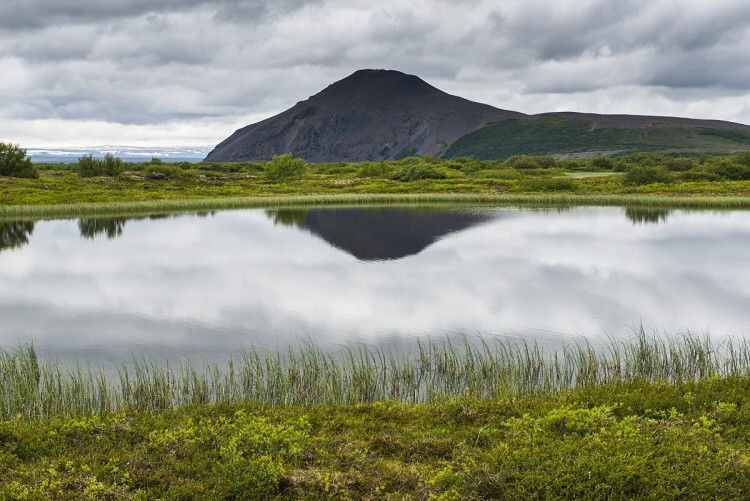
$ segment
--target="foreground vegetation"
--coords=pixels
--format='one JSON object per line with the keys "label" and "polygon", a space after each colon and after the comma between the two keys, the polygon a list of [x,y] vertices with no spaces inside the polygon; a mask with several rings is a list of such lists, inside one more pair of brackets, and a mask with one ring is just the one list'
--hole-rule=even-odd
{"label": "foreground vegetation", "polygon": [[[120,391],[132,395],[113,406],[92,395],[106,387],[103,373],[62,369],[38,361],[29,347],[2,353],[4,417],[0,424],[0,499],[101,498],[148,499],[323,499],[741,499],[750,496],[750,361],[746,342],[718,345],[694,336],[666,342],[639,335],[633,342],[611,343],[599,356],[582,343],[555,356],[532,346],[506,343],[456,348],[444,343],[425,345],[410,355],[384,356],[382,351],[356,348],[334,357],[308,345],[283,354],[250,355],[237,363],[233,383],[231,366],[219,375],[211,366],[174,372],[171,376],[147,362],[115,377]],[[9,403],[10,394],[26,403]],[[44,398],[57,402],[52,406],[41,403]],[[24,388],[22,380],[39,381]],[[47,380],[59,386],[54,393]]]}
{"label": "foreground vegetation", "polygon": [[64,215],[173,210],[207,210],[216,208],[269,206],[295,203],[409,203],[409,197],[429,197],[418,202],[523,203],[565,203],[715,207],[747,207],[750,203],[750,152],[729,156],[692,158],[675,158],[645,153],[606,158],[556,160],[549,157],[514,156],[505,160],[482,161],[468,158],[443,160],[432,157],[408,158],[396,161],[311,164],[285,154],[268,162],[168,164],[156,159],[143,163],[123,163],[114,158],[96,159],[84,157],[76,164],[37,164],[39,179],[22,179],[0,176],[0,216]]}

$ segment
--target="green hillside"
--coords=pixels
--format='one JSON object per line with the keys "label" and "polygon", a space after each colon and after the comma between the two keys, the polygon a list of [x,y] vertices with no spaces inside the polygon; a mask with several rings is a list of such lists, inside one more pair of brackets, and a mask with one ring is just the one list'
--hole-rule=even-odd
{"label": "green hillside", "polygon": [[622,150],[626,152],[637,151],[650,151],[664,153],[700,154],[709,153],[725,153],[750,149],[750,127],[745,130],[736,128],[705,127],[675,123],[666,123],[637,128],[592,128],[593,121],[551,113],[527,118],[507,120],[490,124],[455,141],[445,153],[445,158],[470,157],[482,159],[500,159],[519,154],[542,155],[599,151]]}

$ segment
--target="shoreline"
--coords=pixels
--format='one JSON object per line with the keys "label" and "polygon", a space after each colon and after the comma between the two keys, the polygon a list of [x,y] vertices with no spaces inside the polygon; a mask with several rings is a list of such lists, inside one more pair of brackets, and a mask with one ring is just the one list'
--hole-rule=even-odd
{"label": "shoreline", "polygon": [[224,197],[173,199],[109,203],[105,202],[89,203],[0,205],[0,219],[25,218],[104,216],[174,212],[266,208],[280,208],[325,206],[410,205],[439,204],[454,205],[529,206],[629,206],[698,209],[750,209],[750,197],[718,196],[622,195],[615,194],[601,195],[561,194],[455,194],[430,193],[426,194],[336,194],[314,195]]}

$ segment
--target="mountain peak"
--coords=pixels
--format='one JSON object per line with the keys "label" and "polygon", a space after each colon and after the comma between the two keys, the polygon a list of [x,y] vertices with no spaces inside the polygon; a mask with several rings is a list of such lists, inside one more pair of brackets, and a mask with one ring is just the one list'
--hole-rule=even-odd
{"label": "mountain peak", "polygon": [[217,146],[207,157],[208,161],[264,160],[283,153],[291,153],[311,161],[348,161],[390,159],[411,155],[441,155],[458,138],[491,122],[523,116],[519,113],[502,110],[445,93],[416,76],[393,70],[377,69],[362,69],[328,86],[324,90],[284,112],[261,122],[242,128]]}

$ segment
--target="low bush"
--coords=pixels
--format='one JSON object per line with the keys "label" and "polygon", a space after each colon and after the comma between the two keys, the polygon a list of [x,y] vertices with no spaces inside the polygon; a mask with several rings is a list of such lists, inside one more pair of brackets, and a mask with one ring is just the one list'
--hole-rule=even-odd
{"label": "low bush", "polygon": [[739,163],[735,163],[732,158],[716,158],[704,163],[703,168],[707,171],[716,174],[720,180],[732,180],[736,181],[743,180],[750,180],[750,167]]}
{"label": "low bush", "polygon": [[735,155],[735,162],[745,166],[749,166],[750,168],[750,151],[744,151]]}
{"label": "low bush", "polygon": [[684,158],[672,158],[667,160],[664,165],[668,171],[679,172],[683,172],[688,171],[694,168],[698,165],[696,161],[692,159]]}
{"label": "low bush", "polygon": [[31,161],[26,154],[26,150],[17,145],[0,142],[0,175],[5,176],[19,178],[38,178],[38,174]]}
{"label": "low bush", "polygon": [[446,179],[446,174],[438,170],[429,165],[419,163],[421,164],[415,164],[403,166],[397,169],[397,170],[393,176],[394,179],[407,182],[425,179]]}
{"label": "low bush", "polygon": [[109,153],[102,159],[95,158],[91,155],[86,155],[79,158],[77,165],[78,172],[81,177],[110,176],[118,175],[124,171],[124,164],[122,160]]}
{"label": "low bush", "polygon": [[672,181],[671,177],[664,167],[656,166],[634,165],[626,172],[623,178],[623,184],[627,186],[638,186],[657,183],[668,183]]}
{"label": "low bush", "polygon": [[497,179],[510,180],[521,179],[525,175],[518,170],[514,168],[504,168],[502,169],[495,169],[481,170],[476,172],[471,175],[471,177],[482,178]]}
{"label": "low bush", "polygon": [[520,184],[525,191],[571,191],[575,189],[576,185],[572,179],[562,178],[532,178],[530,179],[526,179]]}
{"label": "low bush", "polygon": [[303,177],[309,170],[308,166],[304,159],[296,158],[290,153],[285,155],[274,156],[271,161],[267,162],[265,168],[265,178],[270,181],[277,181],[299,179]]}
{"label": "low bush", "polygon": [[591,166],[597,169],[604,170],[612,170],[614,166],[612,160],[607,157],[599,156],[601,157],[596,157],[592,158],[590,162]]}
{"label": "low bush", "polygon": [[547,156],[514,155],[505,160],[505,166],[520,169],[547,169],[557,167],[558,163],[554,158]]}
{"label": "low bush", "polygon": [[361,166],[357,172],[357,177],[385,177],[389,176],[392,172],[392,168],[386,162],[381,160],[381,161],[373,163],[374,162],[363,162]]}

